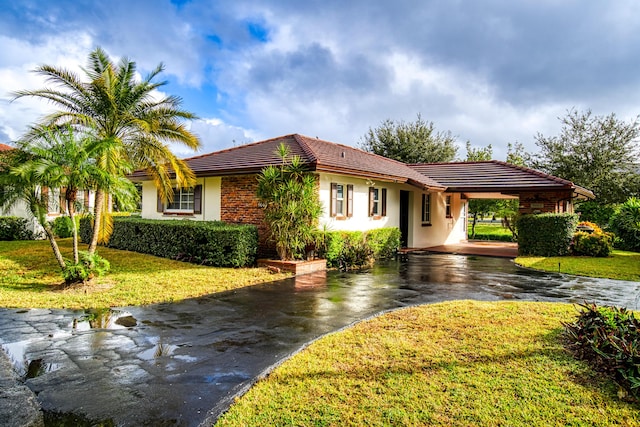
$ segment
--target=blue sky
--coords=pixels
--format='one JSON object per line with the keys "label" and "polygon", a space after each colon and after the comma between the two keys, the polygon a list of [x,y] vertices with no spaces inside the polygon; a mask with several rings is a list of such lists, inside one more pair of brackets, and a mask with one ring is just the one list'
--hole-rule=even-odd
{"label": "blue sky", "polygon": [[202,137],[203,153],[295,132],[357,147],[366,131],[387,119],[411,121],[419,113],[440,131],[451,131],[460,141],[459,157],[465,157],[464,143],[468,140],[475,146],[493,145],[495,158],[505,160],[507,143],[522,142],[529,151],[535,151],[534,137],[538,132],[548,136],[559,134],[561,117],[570,109],[591,109],[597,114],[616,113],[620,119],[631,120],[640,114],[640,1],[624,0],[613,2],[568,0],[504,1],[355,0],[291,1],[111,0],[102,2],[82,0],[0,0],[0,143],[17,139],[29,124],[37,120],[52,107],[41,101],[22,99],[11,102],[11,91],[43,87],[43,80],[29,71],[44,63],[79,71],[93,47],[101,46],[115,59],[125,56],[135,61],[143,75],[162,61],[167,68],[162,77],[168,81],[163,92],[183,97],[183,106],[202,118],[190,125]]}

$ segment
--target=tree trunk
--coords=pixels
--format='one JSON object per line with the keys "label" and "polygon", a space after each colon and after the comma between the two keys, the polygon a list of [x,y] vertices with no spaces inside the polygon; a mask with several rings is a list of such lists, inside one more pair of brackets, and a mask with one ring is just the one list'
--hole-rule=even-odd
{"label": "tree trunk", "polygon": [[73,256],[74,264],[79,264],[78,240],[78,234],[77,225],[75,219],[75,205],[74,207],[75,202],[67,199],[67,210],[72,223],[72,232]]}
{"label": "tree trunk", "polygon": [[94,219],[93,232],[92,239],[89,246],[88,251],[89,254],[94,254],[96,249],[100,231],[101,212],[102,212],[105,196],[104,190],[97,190],[96,194],[94,212]]}
{"label": "tree trunk", "polygon": [[65,270],[67,266],[61,254],[60,250],[58,246],[53,232],[50,226],[47,224],[43,226],[44,229],[53,251],[57,261],[61,269]]}
{"label": "tree trunk", "polygon": [[477,221],[477,217],[478,213],[476,212],[474,212],[472,217],[473,217],[471,232],[471,239],[474,239],[475,237],[475,228]]}

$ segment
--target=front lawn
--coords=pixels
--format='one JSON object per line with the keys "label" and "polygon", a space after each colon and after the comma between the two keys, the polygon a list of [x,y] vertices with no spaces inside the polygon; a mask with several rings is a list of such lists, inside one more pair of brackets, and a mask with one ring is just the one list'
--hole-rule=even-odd
{"label": "front lawn", "polygon": [[614,250],[610,256],[605,258],[573,256],[553,257],[519,256],[515,260],[516,264],[526,267],[545,271],[566,273],[576,275],[634,281],[640,281],[640,253]]}
{"label": "front lawn", "polygon": [[[59,269],[48,241],[0,241],[0,307],[52,308],[95,308],[138,305],[179,300],[286,278],[287,274],[272,274],[265,269],[251,268],[224,268],[208,267],[131,252],[100,247],[97,252],[111,263],[111,271],[90,285],[82,285],[64,289]],[[64,256],[71,259],[71,239],[60,239],[60,245]]]}
{"label": "front lawn", "polygon": [[560,321],[573,321],[577,312],[572,305],[545,303],[455,301],[405,309],[389,313],[320,339],[279,367],[265,379],[260,381],[218,421],[217,426],[312,425],[343,426],[421,425],[464,426],[476,425],[491,426],[574,425],[622,426],[640,425],[640,406],[618,400],[616,385],[571,356],[562,346]]}
{"label": "front lawn", "polygon": [[[494,223],[478,222],[475,227],[475,237],[472,239],[479,240],[513,241],[513,235],[509,229],[503,227],[501,223],[499,222]],[[468,239],[472,238],[471,232],[472,232],[471,222],[468,223]]]}

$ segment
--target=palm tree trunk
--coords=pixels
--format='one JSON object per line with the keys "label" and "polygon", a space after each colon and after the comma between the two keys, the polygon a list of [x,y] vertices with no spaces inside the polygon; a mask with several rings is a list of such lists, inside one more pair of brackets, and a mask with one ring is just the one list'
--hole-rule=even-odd
{"label": "palm tree trunk", "polygon": [[94,219],[93,232],[92,239],[89,246],[88,251],[89,254],[94,254],[96,249],[99,236],[100,230],[101,213],[103,208],[104,203],[105,195],[104,191],[99,189],[96,193],[94,212]]}
{"label": "palm tree trunk", "polygon": [[78,234],[77,225],[75,219],[75,200],[67,200],[67,211],[69,214],[72,224],[72,232],[73,254],[74,264],[79,264],[78,241]]}
{"label": "palm tree trunk", "polygon": [[53,251],[57,261],[61,269],[65,270],[67,266],[63,258],[54,236],[54,234],[50,226],[48,224],[43,226],[44,229]]}

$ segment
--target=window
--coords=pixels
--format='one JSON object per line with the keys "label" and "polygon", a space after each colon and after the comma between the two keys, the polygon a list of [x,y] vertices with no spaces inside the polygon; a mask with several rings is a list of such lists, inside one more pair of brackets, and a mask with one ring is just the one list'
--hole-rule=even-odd
{"label": "window", "polygon": [[335,183],[331,183],[331,205],[330,216],[339,218],[352,217],[353,215],[353,185],[347,185]]}
{"label": "window", "polygon": [[369,187],[369,217],[379,217],[386,216],[386,207],[387,189],[385,188],[379,189],[381,188]]}
{"label": "window", "polygon": [[175,213],[190,213],[201,214],[202,185],[197,185],[193,188],[183,189],[174,189],[174,199],[165,205],[162,201],[158,194],[158,212]]}
{"label": "window", "polygon": [[431,222],[431,195],[429,194],[422,194],[422,214],[421,216],[423,225],[424,224],[430,224]]}
{"label": "window", "polygon": [[446,217],[448,218],[452,218],[452,204],[451,206],[452,200],[452,196],[448,195],[450,196],[446,196],[445,201],[445,207]]}

